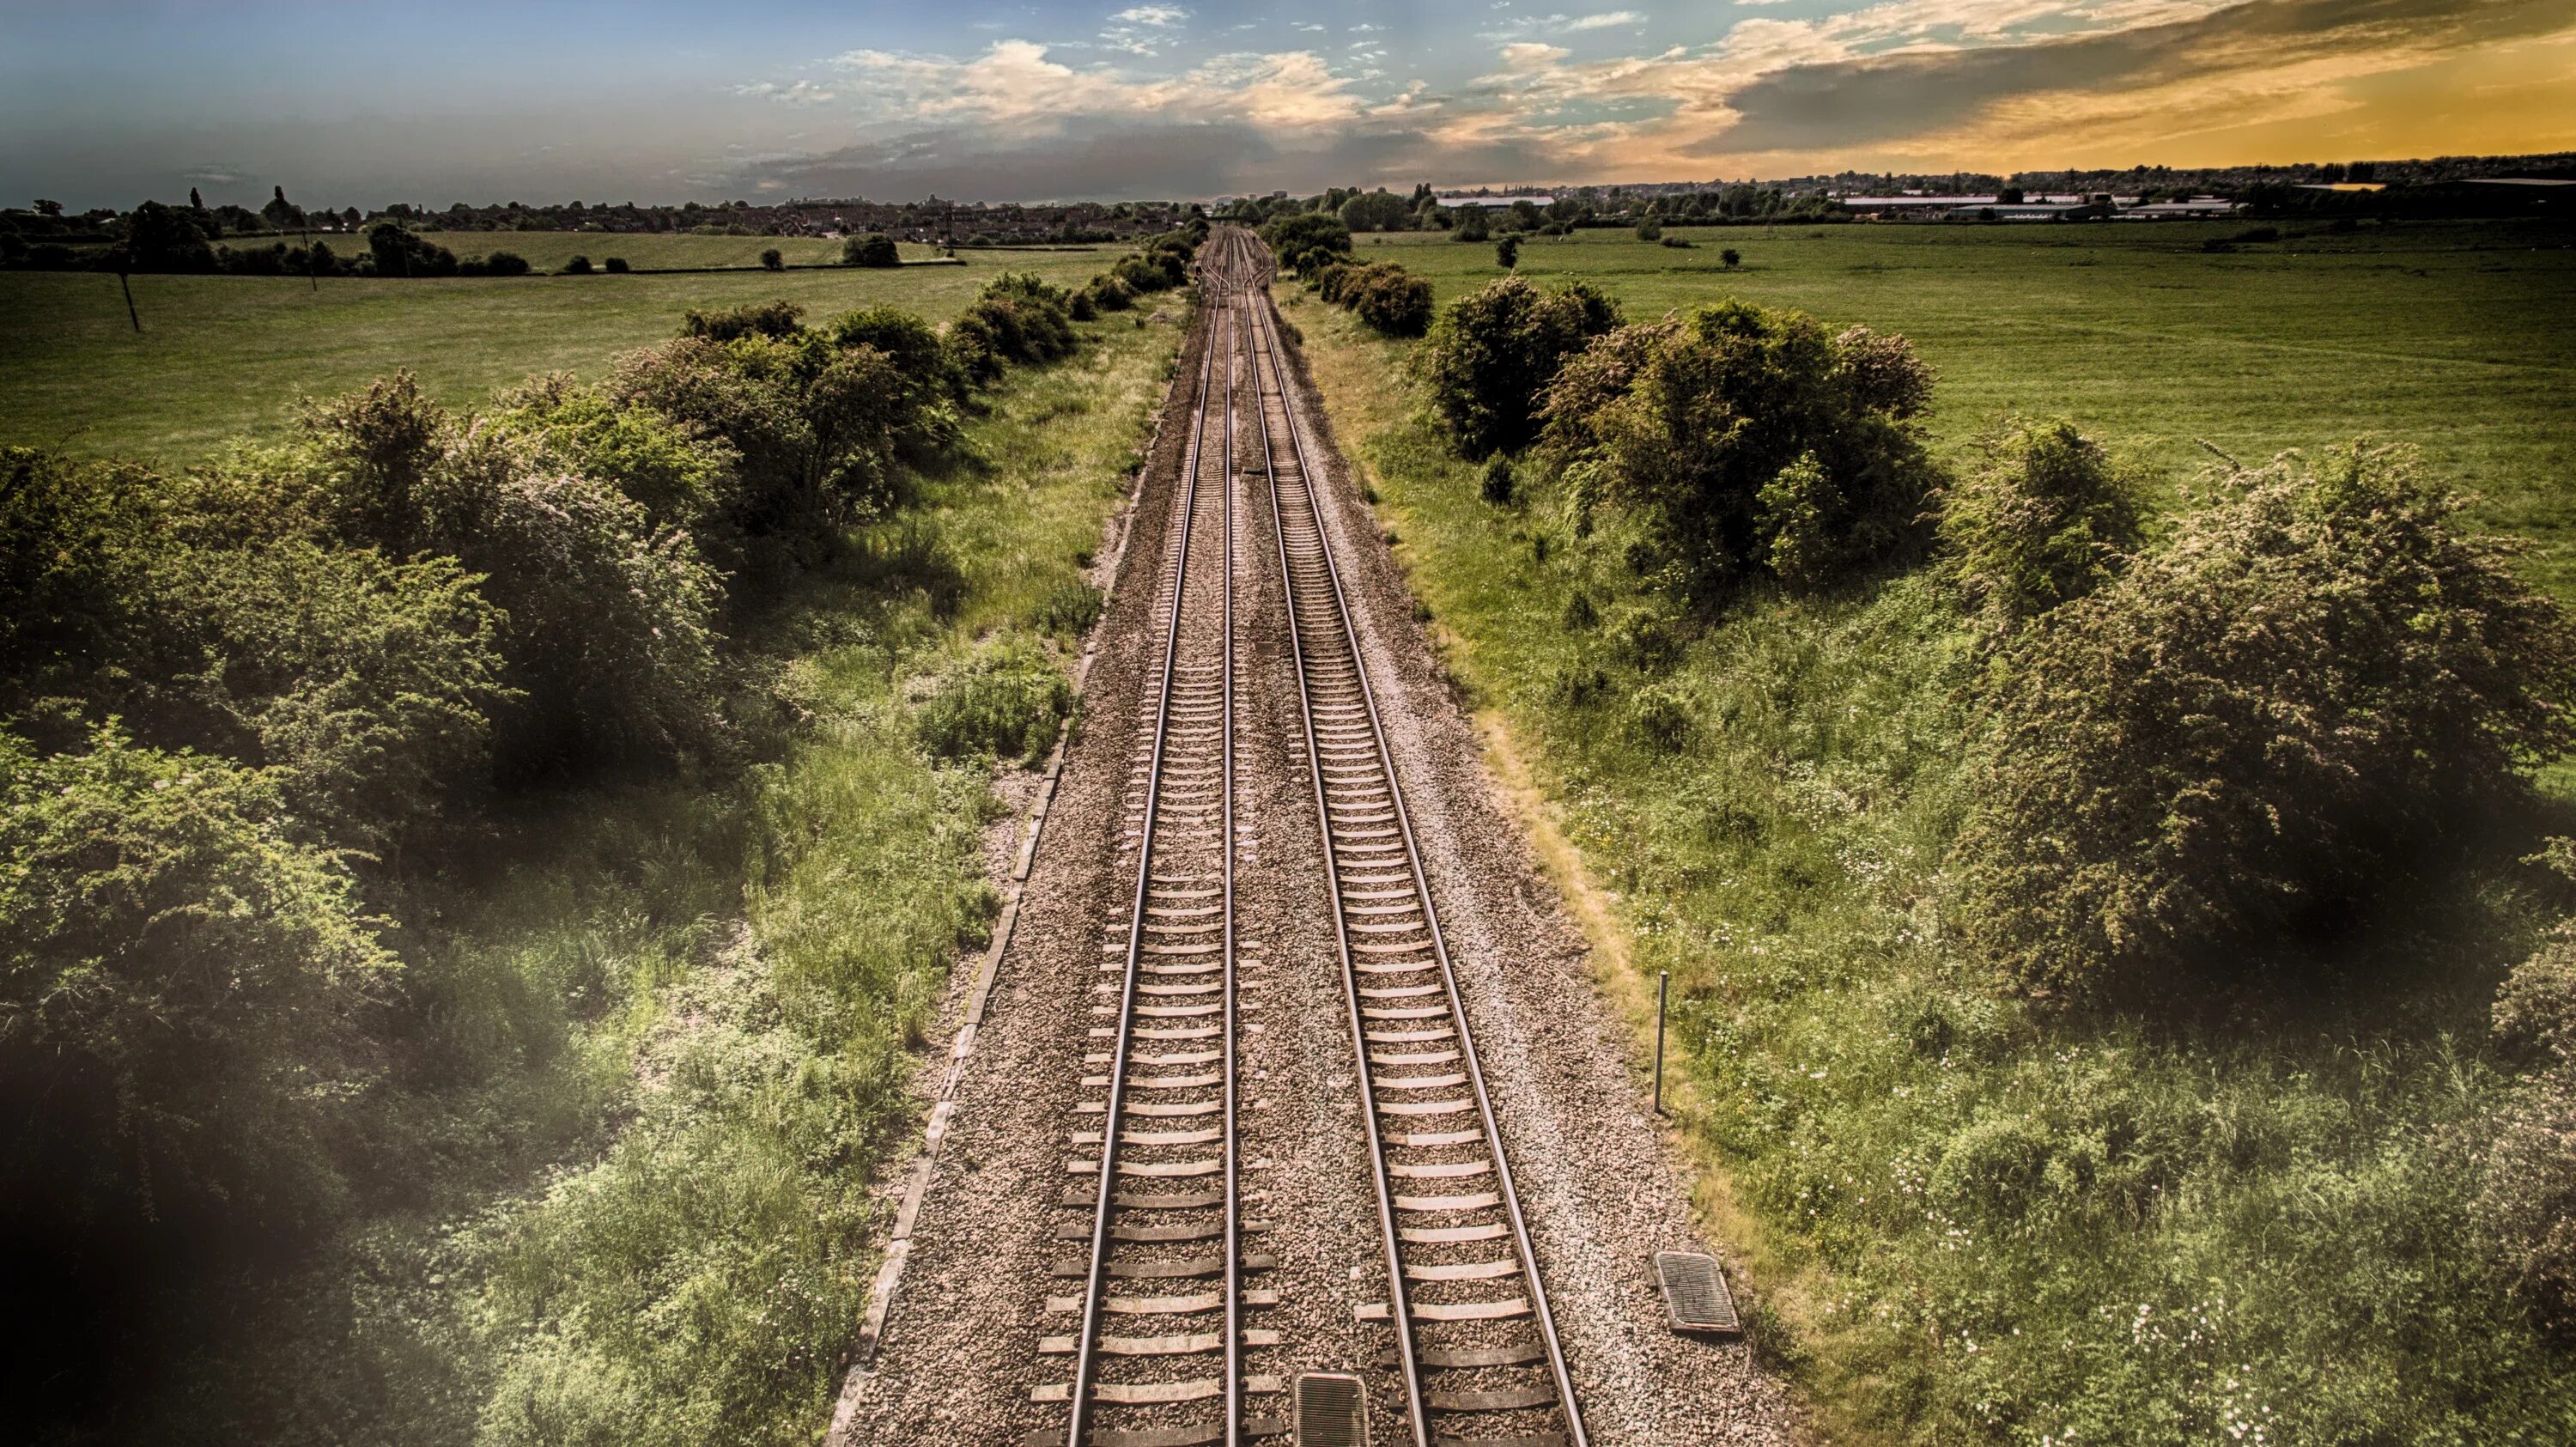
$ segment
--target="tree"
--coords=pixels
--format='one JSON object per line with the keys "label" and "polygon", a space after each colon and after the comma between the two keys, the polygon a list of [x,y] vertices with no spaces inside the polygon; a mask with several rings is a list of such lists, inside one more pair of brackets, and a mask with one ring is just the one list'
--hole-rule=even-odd
{"label": "tree", "polygon": [[1338,216],[1351,232],[1403,230],[1410,212],[1404,199],[1381,190],[1354,195],[1340,204]]}
{"label": "tree", "polygon": [[213,270],[216,261],[212,244],[196,213],[149,200],[138,206],[129,219],[125,246],[131,270],[147,272],[196,272]]}
{"label": "tree", "polygon": [[1463,243],[1480,244],[1488,240],[1490,235],[1484,209],[1470,204],[1460,209],[1457,221],[1451,232],[1452,240]]}
{"label": "tree", "polygon": [[1995,661],[1984,701],[1993,731],[1972,794],[1982,802],[1957,840],[1961,935],[2015,989],[2046,996],[2132,995],[2256,959],[2286,932],[2323,925],[2398,886],[2412,865],[2527,797],[2529,761],[2559,757],[2576,741],[2576,638],[2557,604],[2513,575],[2509,545],[2456,527],[2465,499],[2425,481],[2404,449],[2352,446],[2312,462],[2295,454],[2222,477],[2216,496],[2183,516],[2170,543],[2137,557],[2115,580],[2035,618]]}
{"label": "tree", "polygon": [[[282,232],[303,227],[306,223],[305,212],[285,198],[281,186],[274,187],[271,201],[264,205],[260,214],[273,230]],[[349,219],[353,225],[357,218],[353,215]]]}
{"label": "tree", "polygon": [[1606,297],[1580,282],[1546,294],[1517,276],[1498,280],[1453,304],[1432,326],[1424,358],[1434,406],[1461,454],[1473,459],[1524,447],[1534,434],[1537,400],[1565,359],[1619,324],[1618,311]]}
{"label": "tree", "polygon": [[1638,241],[1650,243],[1659,242],[1663,239],[1663,231],[1659,222],[1650,217],[1639,222],[1634,230]]}
{"label": "tree", "polygon": [[206,208],[198,188],[192,185],[189,195],[189,205],[192,210],[203,212]]}
{"label": "tree", "polygon": [[590,259],[585,255],[576,254],[568,259],[562,268],[562,273],[566,275],[589,275],[593,273],[594,267]]}
{"label": "tree", "polygon": [[1731,247],[1721,249],[1720,258],[1723,266],[1729,270],[1737,269],[1742,260],[1742,255],[1738,249]]}
{"label": "tree", "polygon": [[1261,238],[1277,256],[1290,257],[1313,251],[1347,254],[1352,250],[1351,227],[1336,216],[1308,212],[1277,217],[1263,226],[1260,232]]}
{"label": "tree", "polygon": [[784,264],[783,252],[776,248],[769,248],[762,251],[759,258],[761,266],[765,269],[773,272],[783,270]]}
{"label": "tree", "polygon": [[843,265],[883,269],[901,266],[900,253],[896,243],[882,233],[872,233],[862,237],[853,237],[845,240],[843,251]]}
{"label": "tree", "polygon": [[1516,236],[1506,235],[1498,240],[1495,244],[1497,263],[1504,269],[1508,271],[1516,269],[1517,258],[1519,250],[1519,240]]}

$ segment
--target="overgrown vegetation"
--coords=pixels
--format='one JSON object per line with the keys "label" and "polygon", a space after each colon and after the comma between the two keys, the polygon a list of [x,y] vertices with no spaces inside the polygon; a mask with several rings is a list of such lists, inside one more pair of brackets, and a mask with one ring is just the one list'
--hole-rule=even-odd
{"label": "overgrown vegetation", "polygon": [[1080,571],[1138,439],[1172,333],[1124,325],[1084,346],[1061,288],[1006,275],[945,333],[884,308],[808,327],[789,303],[689,315],[682,338],[622,359],[606,384],[539,376],[469,418],[433,403],[406,374],[309,407],[291,440],[233,447],[189,473],[0,451],[0,1150],[6,1225],[40,1259],[11,1275],[13,1303],[58,1327],[0,1373],[33,1440],[810,1441],[870,1274],[871,1180],[947,962],[991,917],[978,856],[991,770],[1044,752],[1071,711],[1059,650],[1098,610]]}
{"label": "overgrown vegetation", "polygon": [[[1726,305],[1557,350],[1543,367],[1489,361],[1511,315],[1487,285],[1446,312],[1409,367],[1342,325],[1310,326],[1308,352],[1471,696],[1503,718],[1608,901],[1630,966],[1669,970],[1691,1093],[1681,1120],[1721,1165],[1761,1350],[1807,1381],[1833,1429],[1921,1442],[2551,1441],[2576,1421],[2563,1333],[2572,1224],[2562,939],[2531,943],[2568,898],[2521,858],[2563,809],[2531,780],[2568,750],[2565,623],[2402,452],[2370,445],[2217,470],[2172,518],[2118,452],[2055,420],[2000,425],[1950,473],[1904,439],[1930,380],[1900,341]],[[1886,550],[1836,514],[1824,438],[1906,460],[1931,537]],[[1819,589],[1753,540],[1770,517],[1859,565]],[[1507,425],[1561,407],[1569,427],[1496,476]],[[1676,527],[1673,498],[1721,499],[1756,531]]]}

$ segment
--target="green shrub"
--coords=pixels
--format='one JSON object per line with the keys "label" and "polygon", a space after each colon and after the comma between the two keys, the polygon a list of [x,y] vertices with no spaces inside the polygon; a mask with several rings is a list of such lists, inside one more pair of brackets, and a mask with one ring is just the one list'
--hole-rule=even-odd
{"label": "green shrub", "polygon": [[895,268],[901,265],[900,251],[896,243],[882,234],[872,233],[863,237],[853,237],[845,240],[843,251],[843,265],[876,268]]}
{"label": "green shrub", "polygon": [[593,264],[586,255],[574,255],[561,267],[564,275],[589,275],[593,273]]}
{"label": "green shrub", "polygon": [[654,527],[688,529],[704,544],[734,508],[739,456],[722,440],[696,437],[678,421],[648,406],[619,406],[605,389],[580,382],[566,372],[533,378],[495,399],[499,409],[485,424],[503,434],[527,440],[541,465],[581,473],[610,485],[643,507]]}
{"label": "green shrub", "polygon": [[2576,745],[2576,646],[2555,603],[2513,578],[2504,544],[2463,534],[2452,523],[2463,501],[2421,479],[2403,452],[2355,446],[2312,464],[2294,455],[2228,478],[2209,504],[2185,516],[2174,539],[2098,590],[2036,617],[2000,656],[1988,689],[1993,743],[1974,790],[1982,802],[1955,846],[1966,887],[1959,914],[1965,939],[2020,990],[2057,995],[2136,987],[2242,951],[2383,890],[2410,862],[2525,794],[2524,766]]}
{"label": "green shrub", "polygon": [[[522,697],[501,719],[495,749],[511,771],[540,770],[607,759],[665,755],[708,740],[713,730],[711,618],[720,584],[684,533],[655,529],[643,506],[596,479],[547,467],[543,451],[495,430],[460,430],[423,398],[408,373],[307,413],[311,463],[342,541],[396,552],[449,554],[486,578],[481,591],[508,614],[500,636],[510,684]],[[668,345],[701,353],[791,349],[787,343],[747,338],[725,347],[698,339]]]}
{"label": "green shrub", "polygon": [[2014,419],[1977,440],[1975,468],[1943,493],[1939,531],[1964,599],[1992,633],[2008,631],[2020,621],[2092,591],[2115,572],[2142,541],[2144,484],[2134,471],[2114,465],[2098,442],[2084,436],[2065,420],[2034,422]]}
{"label": "green shrub", "polygon": [[1677,750],[1688,741],[1695,727],[1695,721],[1688,697],[1668,685],[1651,683],[1632,694],[1627,705],[1626,725],[1632,737],[1651,748],[1667,752]]}
{"label": "green shrub", "polygon": [[1516,481],[1514,466],[1509,454],[1497,452],[1489,459],[1481,474],[1479,491],[1482,499],[1489,504],[1500,506],[1509,504],[1515,495]]}
{"label": "green shrub", "polygon": [[1612,333],[1557,373],[1542,402],[1548,456],[1570,477],[1578,504],[1607,503],[1636,517],[1644,546],[1688,589],[1705,591],[1757,570],[1806,586],[1903,557],[1920,542],[1933,470],[1919,443],[1900,418],[1912,399],[1902,342],[1855,332],[1831,339],[1813,319],[1733,301],[1698,309],[1683,321]]}
{"label": "green shrub", "polygon": [[1434,314],[1433,288],[1428,280],[1406,274],[1400,267],[1372,268],[1374,274],[1364,281],[1352,306],[1359,319],[1384,335],[1396,337],[1417,337],[1426,334]]}
{"label": "green shrub", "polygon": [[784,255],[778,248],[769,248],[762,251],[759,258],[762,268],[771,271],[779,271],[784,269]]}
{"label": "green shrub", "polygon": [[839,526],[878,515],[894,501],[891,466],[897,446],[923,424],[917,391],[884,354],[869,346],[841,347],[819,333],[801,332],[788,338],[746,336],[724,344],[701,338],[683,339],[621,358],[609,388],[622,403],[648,405],[729,444],[741,459],[730,524],[745,537],[772,540],[792,557],[811,560],[835,550]]}
{"label": "green shrub", "polygon": [[287,1241],[331,1214],[341,1190],[335,1156],[350,1145],[348,1109],[369,1074],[354,1028],[359,1010],[390,985],[396,966],[356,907],[347,870],[330,854],[298,840],[270,774],[211,756],[141,748],[111,726],[74,751],[43,756],[0,734],[0,1047],[0,1168],[9,1198],[47,1223],[62,1249],[135,1249],[155,1235],[219,1224]]}
{"label": "green shrub", "polygon": [[474,800],[489,772],[490,718],[516,703],[500,653],[501,614],[454,558],[424,557],[397,563],[372,550],[335,548],[294,537],[252,549],[177,548],[153,574],[149,596],[135,601],[160,619],[153,680],[124,701],[133,725],[165,743],[212,749],[269,769],[282,800],[335,846],[381,854],[424,837],[457,800]]}
{"label": "green shrub", "polygon": [[749,303],[716,312],[686,311],[683,317],[683,335],[724,342],[750,336],[785,337],[801,332],[803,308],[798,304],[782,299],[761,303]]}
{"label": "green shrub", "polygon": [[1074,708],[1071,682],[1051,656],[1033,640],[1008,636],[980,647],[943,670],[916,715],[916,728],[926,748],[948,757],[985,754],[1035,763],[1051,747]]}
{"label": "green shrub", "polygon": [[1578,282],[1548,294],[1514,276],[1497,281],[1454,303],[1432,327],[1423,360],[1433,405],[1462,455],[1478,460],[1497,451],[1518,451],[1533,438],[1537,400],[1566,358],[1580,352],[1591,339],[1619,326],[1617,309],[1605,296]]}

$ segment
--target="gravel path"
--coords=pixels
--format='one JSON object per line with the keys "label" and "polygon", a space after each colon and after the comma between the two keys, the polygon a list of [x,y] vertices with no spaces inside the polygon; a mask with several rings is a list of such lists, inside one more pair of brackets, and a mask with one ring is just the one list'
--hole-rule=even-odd
{"label": "gravel path", "polygon": [[[1532,861],[1417,625],[1400,575],[1346,475],[1310,383],[1295,387],[1327,528],[1337,548],[1360,638],[1592,1437],[1605,1445],[1786,1441],[1788,1404],[1741,1347],[1679,1339],[1665,1330],[1649,1262],[1654,1249],[1692,1246],[1684,1177],[1648,1121],[1611,1007],[1594,996],[1580,938]],[[847,1382],[831,1443],[995,1444],[1064,1424],[1064,1405],[1031,1402],[1032,1387],[1070,1380],[1068,1358],[1041,1356],[1040,1337],[1074,1330],[1046,1298],[1077,1289],[1049,1272],[1085,1247],[1058,1234],[1089,1215],[1060,1205],[1095,996],[1105,940],[1125,938],[1135,855],[1120,848],[1148,752],[1180,481],[1208,327],[1189,338],[1161,418],[1074,736],[987,1012],[967,1064],[877,1358]],[[1259,432],[1243,372],[1236,475],[1238,921],[1247,1010],[1242,1052],[1246,1218],[1269,1224],[1245,1243],[1279,1261],[1249,1281],[1280,1298],[1245,1317],[1281,1340],[1247,1354],[1246,1372],[1285,1379],[1308,1369],[1350,1370],[1392,1345],[1387,1326],[1354,1320],[1355,1306],[1387,1298],[1353,1065],[1266,486],[1256,472]],[[1402,1439],[1377,1394],[1377,1441]],[[1282,1396],[1250,1397],[1251,1415],[1285,1412]]]}

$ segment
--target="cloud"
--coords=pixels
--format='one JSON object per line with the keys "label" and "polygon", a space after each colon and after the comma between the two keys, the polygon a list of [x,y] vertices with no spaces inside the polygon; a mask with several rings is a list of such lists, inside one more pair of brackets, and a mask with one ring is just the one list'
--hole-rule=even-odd
{"label": "cloud", "polygon": [[[1541,16],[1513,17],[1497,30],[1485,32],[1482,39],[1502,39],[1540,35],[1563,35],[1642,24],[1649,17],[1638,11],[1620,10],[1575,16],[1558,13]],[[1780,3],[1780,0],[1757,0],[1757,3]]]}
{"label": "cloud", "polygon": [[1192,11],[1176,7],[1160,5],[1147,5],[1129,8],[1110,16],[1111,20],[1129,24],[1165,28],[1176,26],[1191,17]]}
{"label": "cloud", "polygon": [[787,104],[817,104],[830,102],[836,98],[833,91],[814,82],[801,80],[784,85],[768,82],[737,85],[728,88],[731,94],[748,97],[764,98]]}
{"label": "cloud", "polygon": [[2572,20],[2562,0],[2251,0],[2217,9],[2171,6],[2143,12],[2150,22],[2098,33],[2007,46],[1911,48],[1888,54],[1824,59],[1774,68],[1729,88],[1725,103],[1734,120],[1685,148],[1690,155],[1821,149],[1949,135],[1968,127],[2027,137],[2159,114],[2188,129],[2192,112],[2244,120],[2248,106],[2272,114],[2333,101],[2319,91],[2355,78],[2420,65],[2465,47],[2565,30]]}
{"label": "cloud", "polygon": [[1262,129],[1308,129],[1351,120],[1361,115],[1361,102],[1321,58],[1309,51],[1221,54],[1174,76],[1135,75],[1106,66],[1075,68],[1053,58],[1047,45],[1016,39],[997,42],[982,55],[968,61],[867,50],[847,52],[832,63],[861,77],[880,119],[894,123],[942,123],[971,119],[1013,136],[1052,132],[1077,119],[1155,116],[1203,125],[1232,117]]}

